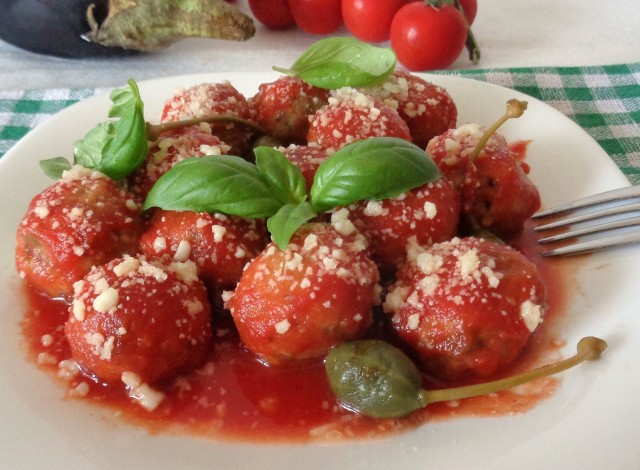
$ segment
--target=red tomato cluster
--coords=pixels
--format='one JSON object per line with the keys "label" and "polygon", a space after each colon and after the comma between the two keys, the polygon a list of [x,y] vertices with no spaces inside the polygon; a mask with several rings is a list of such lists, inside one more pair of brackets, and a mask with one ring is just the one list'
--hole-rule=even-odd
{"label": "red tomato cluster", "polygon": [[285,29],[296,26],[309,34],[329,34],[338,30],[343,24],[341,8],[341,0],[249,0],[249,6],[256,19],[270,29]]}
{"label": "red tomato cluster", "polygon": [[389,41],[401,64],[410,70],[430,70],[447,68],[458,58],[465,46],[469,27],[475,19],[477,11],[477,0],[431,0],[425,1],[401,0],[249,0],[249,6],[256,19],[270,29],[286,29],[296,26],[309,34],[330,34],[335,32],[344,24],[353,36],[365,42],[378,43]]}

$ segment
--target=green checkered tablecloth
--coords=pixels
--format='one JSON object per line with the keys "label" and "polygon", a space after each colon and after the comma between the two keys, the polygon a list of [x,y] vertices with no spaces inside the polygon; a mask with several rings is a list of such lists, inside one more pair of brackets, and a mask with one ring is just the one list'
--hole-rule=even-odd
{"label": "green checkered tablecloth", "polygon": [[[492,83],[520,91],[543,101],[571,118],[599,143],[633,184],[640,184],[640,63],[633,64],[585,67],[563,67],[473,70],[439,72],[448,75],[456,75]],[[29,91],[0,91],[0,157],[6,153],[21,137],[57,112],[77,101],[103,91],[99,89],[50,89]]]}

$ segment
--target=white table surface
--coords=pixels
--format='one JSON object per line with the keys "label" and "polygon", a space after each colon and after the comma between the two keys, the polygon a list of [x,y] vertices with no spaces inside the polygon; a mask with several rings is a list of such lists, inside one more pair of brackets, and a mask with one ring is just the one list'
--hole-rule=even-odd
{"label": "white table surface", "polygon": [[[640,0],[478,0],[478,14],[473,29],[482,49],[482,59],[476,67],[468,61],[465,51],[451,69],[550,66],[585,66],[640,62]],[[0,41],[0,89],[5,90],[81,87],[120,87],[129,78],[140,80],[188,73],[215,72],[267,71],[274,65],[289,66],[305,48],[321,37],[305,34],[298,30],[271,31],[258,24],[256,35],[246,42],[202,39],[186,39],[159,53],[117,59],[61,59],[30,53]],[[234,3],[245,12],[250,12],[246,0],[239,0]],[[348,35],[347,30],[343,29],[335,34]]]}

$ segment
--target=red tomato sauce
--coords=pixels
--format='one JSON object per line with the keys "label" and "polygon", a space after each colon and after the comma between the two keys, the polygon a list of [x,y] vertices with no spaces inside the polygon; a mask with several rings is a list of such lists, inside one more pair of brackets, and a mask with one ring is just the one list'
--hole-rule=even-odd
{"label": "red tomato sauce", "polygon": [[[375,420],[352,413],[339,407],[329,387],[322,363],[316,362],[293,366],[265,366],[242,347],[230,316],[222,314],[214,320],[215,328],[211,351],[205,365],[197,371],[155,388],[166,395],[159,407],[150,413],[128,396],[122,384],[104,385],[81,374],[61,379],[59,362],[72,357],[62,329],[68,315],[66,303],[26,290],[30,306],[22,324],[30,358],[64,385],[70,397],[77,396],[113,410],[115,415],[152,433],[185,434],[208,438],[242,441],[293,442],[380,437],[437,421],[462,416],[494,416],[525,412],[553,393],[559,383],[557,378],[543,379],[517,389],[465,400],[435,404],[404,419]],[[520,237],[510,242],[525,253],[538,267],[548,288],[550,306],[543,324],[531,338],[530,344],[514,369],[504,375],[541,365],[555,355],[562,343],[556,340],[554,327],[567,301],[565,288],[570,272],[566,261],[543,259],[539,254],[531,227],[527,226]],[[373,329],[372,336],[385,336],[378,324]],[[436,385],[425,380],[425,387],[433,389]]]}

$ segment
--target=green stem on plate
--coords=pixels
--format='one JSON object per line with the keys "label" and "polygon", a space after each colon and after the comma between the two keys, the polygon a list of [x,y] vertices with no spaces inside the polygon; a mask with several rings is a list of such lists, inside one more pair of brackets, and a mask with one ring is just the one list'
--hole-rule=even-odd
{"label": "green stem on plate", "polygon": [[215,115],[178,121],[167,122],[159,124],[155,124],[147,123],[146,133],[148,141],[153,141],[158,139],[160,134],[168,130],[177,129],[197,125],[201,123],[232,123],[241,125],[249,128],[263,135],[267,133],[266,130],[256,123],[252,121],[242,118],[236,115],[228,114],[218,114],[220,115]]}
{"label": "green stem on plate", "polygon": [[566,370],[582,362],[598,359],[606,348],[607,344],[604,340],[594,337],[585,337],[580,340],[577,346],[577,353],[569,358],[526,372],[510,377],[490,382],[439,390],[423,390],[420,394],[420,400],[424,407],[432,403],[467,398],[480,395],[485,395],[514,387],[540,378],[549,376]]}

